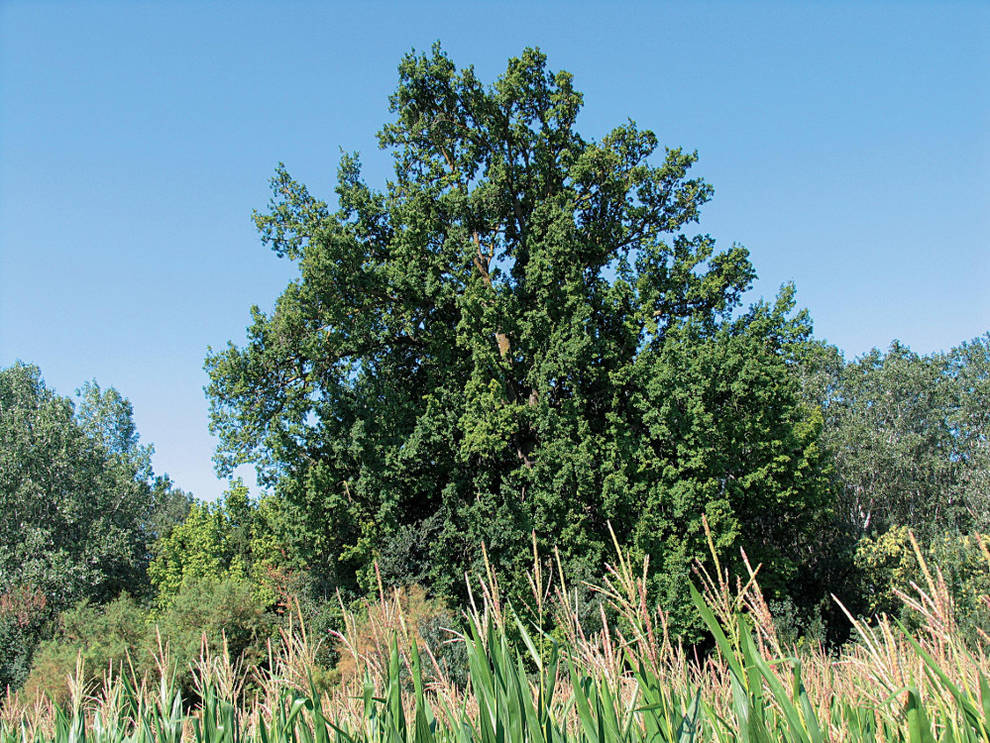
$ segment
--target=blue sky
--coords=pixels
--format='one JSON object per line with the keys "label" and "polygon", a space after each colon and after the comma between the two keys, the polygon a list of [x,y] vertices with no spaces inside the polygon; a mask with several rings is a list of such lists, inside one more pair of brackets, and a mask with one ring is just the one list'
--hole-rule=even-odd
{"label": "blue sky", "polygon": [[391,162],[375,145],[402,53],[440,40],[458,65],[472,64],[489,81],[527,44],[543,48],[553,68],[571,70],[586,99],[580,130],[595,138],[628,117],[657,132],[663,143],[700,151],[696,170],[717,189],[700,227],[722,241],[747,245],[760,276],[750,299],[773,295],[782,282],[794,281],[820,335],[853,356],[897,338],[921,352],[943,349],[990,330],[990,3],[447,3],[65,3],[0,1],[0,367],[19,359],[38,364],[51,387],[67,395],[89,378],[116,387],[132,401],[141,438],[156,446],[155,466],[201,498],[214,499],[224,488],[212,472],[202,365],[207,346],[242,340],[251,303],[269,308],[294,271],[259,244],[249,214],[267,204],[267,180],[280,160],[316,193],[329,198],[340,149],[361,151],[369,183],[382,184]]}

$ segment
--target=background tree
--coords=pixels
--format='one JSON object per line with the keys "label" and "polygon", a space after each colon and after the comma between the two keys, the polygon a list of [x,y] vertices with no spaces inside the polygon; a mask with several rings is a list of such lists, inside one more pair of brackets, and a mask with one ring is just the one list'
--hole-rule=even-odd
{"label": "background tree", "polygon": [[894,590],[905,590],[918,568],[908,534],[914,533],[927,557],[944,569],[961,615],[972,626],[987,618],[973,602],[971,573],[982,564],[973,531],[986,533],[990,522],[990,458],[987,453],[990,407],[990,336],[985,335],[945,352],[921,356],[895,341],[885,353],[877,349],[846,363],[838,349],[819,343],[807,346],[801,365],[804,395],[823,410],[822,445],[832,466],[835,520],[820,534],[818,569],[830,591],[839,595],[848,606],[867,615],[896,611],[900,603]]}
{"label": "background tree", "polygon": [[183,521],[188,513],[192,502],[192,496],[176,487],[167,475],[155,475],[152,465],[153,445],[142,445],[133,418],[132,404],[113,387],[104,390],[94,381],[88,381],[76,393],[75,420],[87,437],[101,445],[107,456],[107,464],[118,469],[120,482],[133,482],[135,487],[142,491],[148,502],[148,512],[141,525],[145,545],[149,548],[175,526]]}
{"label": "background tree", "polygon": [[990,426],[990,338],[987,334],[947,352],[921,356],[895,340],[886,352],[875,349],[854,361],[845,363],[837,349],[822,346],[805,361],[803,374],[808,398],[821,406],[824,416],[823,442],[833,459],[841,512],[852,535],[860,536],[902,525],[927,538],[940,533],[986,529],[988,523],[986,493],[990,460],[987,456],[987,432]]}
{"label": "background tree", "polygon": [[285,586],[292,563],[278,538],[279,504],[274,498],[268,497],[256,503],[250,499],[247,488],[240,479],[232,482],[221,500],[212,504],[194,503],[185,519],[156,544],[155,556],[149,568],[149,576],[156,595],[155,601],[159,609],[166,609],[175,602],[185,584],[201,581],[235,580],[247,583],[262,607],[268,607],[285,598]]}
{"label": "background tree", "polygon": [[960,469],[960,498],[973,528],[985,534],[990,532],[990,332],[950,350],[945,358],[945,374],[951,381],[956,404],[950,418],[950,423],[957,441],[957,456]]}
{"label": "background tree", "polygon": [[[798,337],[787,302],[730,319],[755,274],[743,247],[718,250],[710,236],[687,233],[713,189],[687,173],[697,155],[659,146],[656,136],[629,121],[595,142],[574,129],[582,98],[566,72],[551,73],[541,52],[527,49],[490,88],[435,47],[430,55],[404,57],[391,107],[396,119],[381,130],[380,143],[395,154],[395,176],[381,192],[364,184],[355,155],[341,160],[335,212],[278,168],[270,213],[255,215],[264,242],[301,267],[268,316],[254,307],[247,345],[211,352],[207,360],[212,428],[221,440],[217,461],[222,472],[249,460],[294,508],[307,559],[333,585],[357,590],[370,586],[372,561],[393,566],[392,583],[422,577],[435,592],[457,593],[464,572],[478,569],[482,542],[501,572],[522,584],[532,531],[543,546],[559,546],[569,570],[597,569],[607,554],[609,521],[623,540],[633,538],[661,564],[683,571],[699,540],[699,514],[707,512],[723,549],[751,546],[768,560],[793,554],[817,521],[815,422],[783,375]],[[717,444],[696,452],[678,437],[718,432]],[[734,431],[724,417],[739,408],[759,415]],[[389,560],[393,536],[409,558]],[[752,361],[734,354],[759,350]]]}
{"label": "background tree", "polygon": [[0,641],[4,646],[0,666],[0,686],[19,683],[25,675],[35,645],[51,617],[82,599],[103,603],[125,590],[141,594],[147,590],[146,570],[154,541],[166,524],[161,505],[169,501],[172,514],[181,512],[180,495],[162,479],[156,489],[150,462],[150,448],[139,445],[129,402],[113,389],[103,391],[94,382],[81,389],[79,409],[47,388],[37,367],[19,364],[0,371],[0,625]]}

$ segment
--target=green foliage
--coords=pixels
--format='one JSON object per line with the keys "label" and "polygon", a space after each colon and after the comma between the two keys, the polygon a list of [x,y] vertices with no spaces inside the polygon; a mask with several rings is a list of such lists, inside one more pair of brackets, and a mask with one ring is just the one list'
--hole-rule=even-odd
{"label": "green foliage", "polygon": [[[922,582],[922,567],[908,528],[901,525],[874,537],[864,537],[857,546],[855,564],[859,572],[860,593],[866,601],[864,612],[871,616],[886,613],[908,623],[911,619],[898,595],[912,595],[912,585]],[[938,565],[954,603],[956,616],[965,637],[974,637],[978,630],[990,628],[990,609],[985,598],[990,592],[990,573],[987,560],[980,548],[979,540],[990,547],[990,536],[942,534],[918,546],[926,563]]]}
{"label": "green foliage", "polygon": [[19,365],[0,371],[0,437],[0,585],[28,585],[40,589],[54,605],[66,606],[83,597],[106,599],[139,581],[147,548],[141,528],[149,514],[147,494],[127,453],[109,450],[101,439],[87,435],[87,425],[74,420],[71,401],[57,396],[45,387],[37,368]]}
{"label": "green foliage", "polygon": [[[263,647],[259,643],[289,616],[301,618],[314,636],[325,638],[340,627],[340,612],[338,598],[303,566],[288,544],[292,542],[291,521],[286,522],[283,502],[271,495],[253,501],[241,480],[234,480],[221,500],[211,504],[193,503],[186,519],[159,541],[148,573],[155,591],[155,610],[153,616],[183,658],[195,657],[201,632],[208,628],[211,646],[219,642],[219,633],[226,628],[231,651],[243,655],[246,664],[259,663]],[[318,659],[328,668],[336,661],[332,643],[324,642],[317,653]]]}
{"label": "green foliage", "polygon": [[30,674],[24,686],[24,692],[29,699],[41,694],[48,694],[63,703],[69,700],[66,679],[75,673],[78,659],[83,662],[83,681],[91,683],[98,680],[112,667],[117,672],[133,669],[138,674],[150,672],[154,669],[150,655],[153,641],[153,632],[147,621],[147,611],[128,595],[124,594],[102,607],[84,601],[60,616],[58,635],[41,643],[35,655]]}
{"label": "green foliage", "polygon": [[[960,534],[986,531],[990,524],[990,334],[945,352],[919,356],[895,341],[886,352],[876,350],[848,363],[836,348],[820,343],[806,344],[799,365],[803,394],[808,403],[821,409],[824,420],[820,442],[832,477],[833,520],[822,528],[814,567],[818,594],[836,593],[847,606],[867,616],[899,607],[892,588],[904,590],[916,567],[907,532],[915,533],[926,551],[938,545],[962,545]],[[959,555],[946,554],[946,569],[967,562]],[[833,613],[831,625],[840,625]]]}
{"label": "green foliage", "polygon": [[855,556],[855,564],[861,575],[861,595],[866,599],[865,612],[870,617],[881,613],[896,614],[902,605],[893,590],[908,591],[911,583],[919,574],[919,565],[910,540],[908,528],[901,525],[874,537],[864,537],[858,545]]}
{"label": "green foliage", "polygon": [[168,536],[175,527],[184,522],[190,512],[193,501],[192,495],[177,488],[167,475],[155,476],[152,486],[152,500],[155,505],[147,526],[147,531],[152,545],[157,545],[158,541]]}
{"label": "green foliage", "polygon": [[818,530],[827,511],[827,482],[823,475],[817,441],[821,420],[798,403],[799,391],[787,365],[808,331],[804,317],[791,318],[792,300],[788,289],[772,307],[758,305],[749,314],[709,335],[692,323],[671,332],[660,353],[640,356],[642,378],[632,401],[635,412],[616,427],[616,437],[636,453],[628,460],[617,456],[606,484],[605,498],[626,499],[634,519],[632,544],[643,554],[649,554],[656,568],[663,603],[682,627],[694,613],[686,590],[688,565],[709,555],[701,517],[707,517],[717,551],[744,576],[738,549],[743,546],[753,565],[762,564],[762,585],[771,596],[782,596],[811,559]]}
{"label": "green foliage", "polygon": [[225,640],[232,659],[239,659],[247,671],[265,662],[265,642],[276,634],[277,619],[258,598],[256,586],[243,578],[230,576],[222,578],[207,577],[185,581],[167,609],[154,617],[162,636],[169,644],[180,683],[188,686],[190,665],[199,657],[205,639],[211,655],[216,656],[222,652]]}
{"label": "green foliage", "polygon": [[44,605],[24,621],[0,617],[0,641],[7,647],[0,660],[0,686],[18,683],[48,620],[83,598],[103,603],[125,590],[142,594],[147,586],[145,573],[152,545],[171,517],[180,513],[182,496],[164,479],[154,480],[150,462],[151,448],[139,445],[129,402],[114,390],[89,383],[79,391],[79,406],[47,389],[36,367],[17,364],[0,371],[0,601],[18,602],[17,596],[40,595]]}
{"label": "green foliage", "polygon": [[768,607],[772,614],[774,627],[782,647],[790,649],[794,648],[799,652],[809,647],[829,645],[828,628],[825,621],[825,612],[830,602],[824,596],[817,606],[798,606],[789,596],[781,600],[768,602]]}
{"label": "green foliage", "polygon": [[986,530],[990,519],[987,499],[990,481],[990,333],[945,353],[922,356],[894,341],[886,353],[875,350],[847,364],[836,349],[821,346],[805,359],[804,375],[807,397],[824,410],[823,444],[833,459],[838,488],[838,511],[851,533],[857,537],[903,525],[926,539],[945,532]]}
{"label": "green foliage", "polygon": [[973,528],[983,533],[990,533],[990,332],[948,351],[945,357],[945,375],[952,380],[951,388],[954,401],[950,418],[957,444],[956,448],[959,465],[959,498]]}
{"label": "green foliage", "polygon": [[193,504],[184,520],[160,540],[148,572],[155,591],[157,604],[162,610],[172,606],[187,583],[205,580],[222,581],[229,579],[240,582],[248,581],[260,603],[267,607],[282,598],[279,565],[285,562],[275,531],[279,505],[270,497],[254,504],[249,498],[247,487],[239,480],[235,480],[220,501],[214,504]]}
{"label": "green foliage", "polygon": [[239,662],[246,674],[265,661],[266,642],[276,631],[277,619],[256,597],[255,587],[246,580],[229,577],[189,577],[175,593],[167,609],[154,613],[125,594],[103,606],[98,606],[85,601],[61,614],[55,636],[41,643],[23,689],[29,698],[40,692],[64,701],[68,692],[65,680],[76,673],[78,658],[84,663],[82,681],[86,683],[98,682],[110,668],[140,677],[156,674],[165,647],[177,683],[188,693],[191,689],[190,666],[201,656],[204,646],[213,657],[221,655],[226,647],[235,663]]}
{"label": "green foliage", "polygon": [[180,524],[159,544],[156,555],[149,569],[149,576],[157,593],[156,600],[160,607],[166,608],[174,601],[184,583],[205,578],[217,580],[229,576],[243,578],[246,571],[242,557],[231,548],[228,530],[227,515],[224,509],[202,504],[193,504],[186,519]]}
{"label": "green foliage", "polygon": [[966,638],[971,640],[976,633],[990,631],[990,570],[990,560],[986,559],[985,550],[990,549],[990,534],[957,535],[943,533],[929,542],[925,558],[931,564],[938,565],[948,585],[949,592],[953,599],[958,622]]}
{"label": "green foliage", "polygon": [[47,599],[39,590],[21,586],[8,589],[0,597],[0,687],[18,688],[28,676],[36,644],[45,630],[51,614],[47,606]]}
{"label": "green foliage", "polygon": [[778,302],[732,318],[755,273],[742,246],[719,250],[709,236],[689,233],[713,189],[688,173],[698,156],[660,145],[655,135],[628,122],[595,142],[574,129],[582,98],[568,73],[549,71],[542,53],[528,49],[489,87],[435,48],[431,54],[405,56],[380,143],[395,154],[395,177],[379,192],[362,182],[357,156],[344,156],[338,176],[336,212],[278,167],[269,213],[255,215],[264,242],[301,269],[268,315],[254,307],[246,346],[212,351],[207,359],[212,430],[221,438],[216,461],[223,472],[250,461],[288,504],[285,518],[293,549],[325,584],[354,596],[372,587],[375,559],[389,585],[421,580],[434,593],[453,597],[462,591],[464,573],[480,573],[482,542],[514,595],[523,595],[532,532],[542,548],[559,546],[567,571],[598,570],[609,548],[608,526],[654,558],[660,590],[684,630],[691,609],[682,581],[692,558],[703,553],[702,514],[712,523],[719,549],[735,555],[740,545],[773,567],[774,587],[782,590],[804,560],[822,508],[816,416],[802,404],[788,371],[810,328],[786,289]]}

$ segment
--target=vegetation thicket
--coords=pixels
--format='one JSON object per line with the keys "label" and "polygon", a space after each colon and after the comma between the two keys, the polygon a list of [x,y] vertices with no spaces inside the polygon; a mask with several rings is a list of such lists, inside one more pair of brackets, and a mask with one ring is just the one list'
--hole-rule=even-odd
{"label": "vegetation thicket", "polygon": [[151,467],[151,447],[141,445],[133,422],[131,404],[114,389],[103,390],[94,383],[85,384],[78,393],[78,405],[46,388],[37,367],[19,364],[0,371],[0,663],[0,686],[20,685],[26,677],[37,640],[46,633],[57,614],[84,600],[103,604],[123,591],[146,592],[146,570],[154,543],[184,517],[190,498],[172,485],[167,477],[155,477]]}
{"label": "vegetation thicket", "polygon": [[208,351],[208,396],[220,474],[252,462],[268,494],[254,499],[237,479],[218,503],[199,503],[151,470],[151,448],[140,443],[129,402],[116,390],[87,382],[72,401],[46,388],[38,368],[19,363],[0,371],[0,686],[7,688],[0,743],[77,738],[184,740],[445,740],[520,743],[523,738],[625,740],[987,740],[990,610],[990,332],[945,352],[919,355],[898,342],[851,360],[816,337],[789,284],[770,301],[742,303],[756,275],[745,247],[719,246],[696,226],[713,188],[690,172],[697,159],[629,121],[596,139],[577,131],[582,95],[534,49],[526,50],[489,86],[438,48],[404,57],[379,144],[394,155],[394,176],[379,189],[364,182],[357,154],[342,156],[332,205],[277,167],[268,210],[254,215],[263,242],[300,269],[268,313],[253,306],[246,342]]}
{"label": "vegetation thicket", "polygon": [[[269,643],[270,664],[246,675],[226,647],[214,654],[205,640],[201,654],[191,664],[193,699],[174,683],[176,664],[166,645],[157,649],[155,672],[143,677],[119,666],[108,668],[97,683],[88,683],[82,661],[71,676],[67,703],[9,697],[0,717],[0,739],[5,743],[69,743],[75,740],[206,743],[323,741],[413,743],[523,741],[622,743],[717,741],[784,742],[987,741],[990,737],[990,635],[965,644],[956,630],[953,602],[940,569],[926,562],[916,542],[912,542],[923,579],[900,597],[917,624],[913,632],[881,615],[873,624],[850,618],[857,638],[834,655],[821,646],[789,647],[779,637],[753,567],[736,587],[713,552],[708,568],[699,564],[691,597],[715,644],[703,657],[670,638],[666,612],[647,609],[646,565],[640,573],[620,549],[613,569],[591,586],[616,619],[592,631],[584,626],[563,573],[544,575],[538,558],[530,575],[532,607],[524,615],[513,610],[492,572],[479,584],[457,632],[445,629],[446,639],[431,638],[416,618],[423,601],[398,588],[365,604],[362,617],[345,611],[344,631],[337,634],[350,671],[321,687],[315,649],[301,624],[282,632],[280,641]],[[547,635],[525,617],[535,610],[552,615],[561,636]],[[990,566],[990,552],[984,542],[981,556]]]}

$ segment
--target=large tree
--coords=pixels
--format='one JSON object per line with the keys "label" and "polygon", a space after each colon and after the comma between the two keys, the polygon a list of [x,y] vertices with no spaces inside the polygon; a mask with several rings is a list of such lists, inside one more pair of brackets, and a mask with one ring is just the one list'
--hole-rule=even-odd
{"label": "large tree", "polygon": [[356,155],[342,158],[335,211],[278,167],[270,211],[255,216],[262,240],[301,268],[268,315],[254,307],[247,345],[212,351],[207,360],[212,427],[221,439],[216,462],[223,473],[247,461],[295,507],[295,533],[312,566],[337,587],[370,586],[372,561],[379,560],[388,581],[424,581],[438,591],[457,592],[465,571],[479,566],[482,542],[506,575],[521,575],[533,531],[543,547],[557,546],[571,571],[597,570],[608,553],[610,521],[620,538],[648,553],[681,601],[689,559],[705,554],[700,516],[707,515],[721,547],[731,553],[742,544],[766,558],[788,555],[781,565],[799,564],[802,546],[820,508],[815,421],[800,404],[788,361],[809,331],[803,316],[792,316],[790,297],[731,319],[755,274],[744,247],[717,248],[711,236],[689,232],[713,188],[688,174],[696,154],[659,146],[656,135],[628,121],[597,141],[584,137],[574,128],[583,99],[566,72],[552,73],[540,51],[525,50],[490,87],[435,48],[431,54],[405,56],[390,107],[396,118],[379,132],[381,146],[394,153],[395,176],[379,191],[364,183]]}

